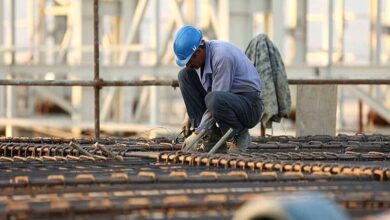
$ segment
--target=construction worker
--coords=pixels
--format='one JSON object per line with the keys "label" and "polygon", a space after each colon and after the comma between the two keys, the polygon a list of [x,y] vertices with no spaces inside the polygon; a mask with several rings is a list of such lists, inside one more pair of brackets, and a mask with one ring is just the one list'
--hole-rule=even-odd
{"label": "construction worker", "polygon": [[[197,144],[199,134],[206,134],[204,138],[207,145],[204,150],[207,151],[217,142],[222,135],[232,128],[233,132],[230,138],[233,138],[232,144],[228,150],[228,153],[234,153],[245,152],[251,140],[248,130],[253,127],[259,122],[263,108],[262,100],[260,98],[260,94],[262,87],[262,83],[258,73],[254,66],[244,53],[237,47],[230,43],[217,40],[204,41],[202,32],[198,29],[192,26],[184,26],[177,33],[175,38],[173,47],[176,58],[177,65],[184,68],[179,72],[178,77],[180,89],[186,106],[187,114],[182,125],[183,130],[188,133],[191,125],[195,129],[193,133],[185,139],[184,146],[189,145]],[[226,144],[223,148],[218,152],[226,152]]]}

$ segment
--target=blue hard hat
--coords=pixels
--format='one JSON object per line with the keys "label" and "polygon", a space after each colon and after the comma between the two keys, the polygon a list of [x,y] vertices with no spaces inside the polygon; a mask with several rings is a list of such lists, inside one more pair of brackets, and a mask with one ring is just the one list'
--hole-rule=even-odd
{"label": "blue hard hat", "polygon": [[194,53],[201,43],[202,41],[203,35],[201,31],[194,27],[189,25],[190,26],[185,26],[180,29],[176,34],[173,47],[176,58],[176,62],[178,66],[182,67],[186,65],[191,58]]}

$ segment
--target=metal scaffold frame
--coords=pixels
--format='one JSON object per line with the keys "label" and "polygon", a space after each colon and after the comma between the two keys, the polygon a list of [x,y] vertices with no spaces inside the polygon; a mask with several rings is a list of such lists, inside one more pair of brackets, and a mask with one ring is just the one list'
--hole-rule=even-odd
{"label": "metal scaffold frame", "polygon": [[[100,60],[101,60],[99,48],[99,0],[93,0],[93,25],[94,29],[93,48],[94,76],[94,80],[20,80],[14,79],[0,80],[0,85],[9,86],[71,86],[92,87],[94,92],[94,120],[95,136],[98,140],[100,136],[100,118],[101,114],[100,103],[100,92],[103,87],[130,86],[167,86],[178,87],[177,80],[164,79],[142,80],[103,80],[106,73],[100,74],[101,67]],[[390,79],[335,79],[331,78],[325,79],[300,79],[302,76],[303,68],[305,73],[312,72],[314,75],[320,73],[326,73],[319,75],[328,76],[327,71],[332,71],[332,77],[343,77],[345,72],[356,72],[348,69],[348,67],[340,67],[332,63],[332,59],[329,57],[329,65],[322,68],[312,68],[288,67],[289,73],[297,73],[298,78],[290,79],[289,82],[292,85],[330,85],[334,84],[347,85],[390,85]],[[151,1],[145,0],[139,0],[135,8],[133,19],[124,40],[126,47],[124,50],[119,46],[102,44],[105,50],[109,47],[113,51],[120,49],[118,65],[122,65],[129,60],[129,50],[140,51],[141,46],[134,43],[136,36],[136,31],[140,29],[140,21],[144,15],[147,5]],[[163,59],[165,64],[173,58],[172,54],[164,53],[167,49],[171,36],[174,31],[175,23],[178,27],[188,22],[193,23],[196,21],[190,18],[184,19],[182,12],[182,1],[173,0],[171,3],[174,9],[174,18],[169,23],[171,35],[167,36],[161,44],[157,39],[155,47],[157,68],[162,68],[158,66]],[[207,25],[218,39],[228,39],[230,35],[233,40],[239,38],[233,33],[227,32],[235,32],[228,28],[224,29],[216,24],[217,19],[216,14],[211,14]],[[15,64],[15,57],[14,43],[11,42],[11,52],[7,54],[12,57],[10,66],[0,67],[9,72],[17,71],[23,72],[23,67]],[[217,16],[223,16],[222,9],[230,6],[230,11],[238,3],[227,4],[226,1],[222,0],[218,2],[218,8],[208,1],[211,10],[218,11]],[[61,60],[69,47],[67,35],[71,31],[71,27],[66,32],[62,41],[60,51],[56,60]],[[373,5],[374,21],[380,21],[378,13],[381,3]],[[377,72],[379,76],[382,72],[386,72],[386,67],[377,66],[372,68]],[[374,52],[377,61],[380,56],[380,52],[377,48]],[[333,5],[330,0],[329,9],[329,15],[331,18]],[[299,55],[302,49],[306,50],[304,46],[298,45]],[[281,1],[271,5],[274,6],[282,5]],[[333,55],[332,46],[329,46],[329,53]],[[66,11],[57,10],[55,13],[65,13]],[[159,29],[156,24],[155,32],[159,34]],[[307,4],[307,2],[299,1],[299,4],[303,5]],[[329,45],[333,45],[330,33]],[[274,36],[274,38],[277,43],[280,36]],[[159,8],[158,6],[159,2],[155,0],[155,7]],[[91,50],[82,46],[82,51]],[[230,22],[243,22],[241,21],[232,19]],[[372,30],[377,32],[380,28],[376,27]],[[328,23],[333,30],[331,19]],[[248,39],[238,39],[244,43]],[[152,75],[156,75],[153,70],[149,71]],[[251,4],[257,5],[259,3],[251,1]],[[174,70],[174,67],[166,70],[169,71]],[[113,66],[114,71],[120,72],[120,69],[116,70]],[[159,9],[154,12],[159,15]],[[305,13],[304,9],[299,16]],[[104,114],[106,115],[107,110],[103,110]],[[373,22],[373,25],[378,25],[378,23]],[[238,6],[235,10],[241,10]],[[377,42],[376,48],[381,42]],[[48,70],[53,67],[47,66]],[[273,32],[278,33],[279,29]],[[230,16],[234,17],[234,12]],[[376,40],[379,38],[377,33]],[[166,59],[163,57],[171,57]],[[15,35],[14,30],[12,35]]]}

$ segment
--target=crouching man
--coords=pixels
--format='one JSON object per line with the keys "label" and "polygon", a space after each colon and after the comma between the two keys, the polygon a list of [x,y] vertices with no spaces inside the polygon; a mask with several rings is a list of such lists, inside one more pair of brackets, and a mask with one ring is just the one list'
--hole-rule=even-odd
{"label": "crouching man", "polygon": [[254,66],[244,53],[237,47],[230,43],[216,40],[204,41],[202,32],[193,26],[184,26],[177,33],[174,42],[174,50],[177,65],[184,68],[180,71],[178,77],[180,89],[186,106],[187,115],[183,123],[183,130],[188,131],[191,125],[196,129],[190,136],[185,139],[184,145],[195,144],[197,135],[201,134],[205,134],[205,141],[204,150],[209,151],[212,146],[219,140],[219,138],[231,128],[234,130],[231,136],[233,143],[228,150],[225,145],[219,149],[218,153],[234,153],[245,152],[251,140],[248,129],[253,128],[260,120],[263,108],[263,104],[260,95],[262,87],[262,83],[258,73]]}

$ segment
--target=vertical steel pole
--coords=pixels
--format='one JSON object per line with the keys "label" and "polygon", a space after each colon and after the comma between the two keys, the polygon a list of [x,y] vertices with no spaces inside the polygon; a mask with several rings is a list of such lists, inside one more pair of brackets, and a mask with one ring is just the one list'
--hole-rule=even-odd
{"label": "vertical steel pole", "polygon": [[265,137],[266,133],[266,129],[263,125],[261,121],[260,123],[260,135],[261,137]]}
{"label": "vertical steel pole", "polygon": [[363,116],[363,101],[360,99],[359,98],[358,104],[358,108],[359,118],[358,123],[359,121],[359,126],[358,131],[359,133],[363,133],[364,131]]}
{"label": "vertical steel pole", "polygon": [[332,73],[331,74],[333,62],[333,26],[334,28],[333,21],[334,3],[334,1],[333,0],[329,0],[328,7],[328,58],[327,73],[326,77],[329,78],[330,78]]}
{"label": "vertical steel pole", "polygon": [[[8,28],[7,33],[8,37],[6,45],[11,48],[9,53],[6,53],[6,62],[8,62],[8,65],[11,66],[15,65],[15,61],[16,35],[16,15],[15,17],[16,9],[15,11],[16,4],[14,0],[9,0],[7,5],[10,9],[8,24]],[[6,86],[6,117],[11,120],[15,116],[16,106],[15,94],[16,90],[11,86]],[[16,136],[16,132],[15,128],[11,125],[7,124],[5,132],[6,137]],[[7,79],[12,79],[13,75],[12,71],[8,73]]]}
{"label": "vertical steel pole", "polygon": [[94,0],[94,31],[94,78],[96,85],[95,83],[94,90],[94,101],[95,127],[95,138],[97,141],[100,137],[100,86],[98,83],[100,79],[99,74],[99,21],[99,0]]}

